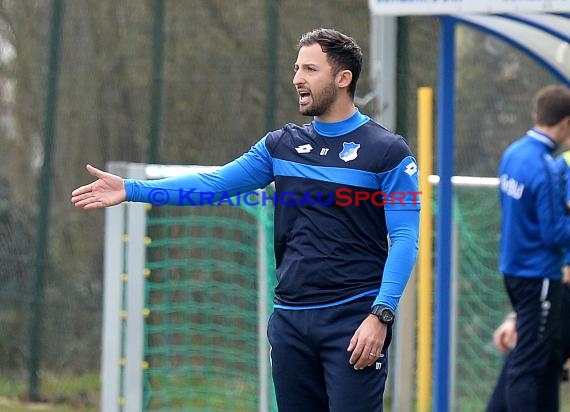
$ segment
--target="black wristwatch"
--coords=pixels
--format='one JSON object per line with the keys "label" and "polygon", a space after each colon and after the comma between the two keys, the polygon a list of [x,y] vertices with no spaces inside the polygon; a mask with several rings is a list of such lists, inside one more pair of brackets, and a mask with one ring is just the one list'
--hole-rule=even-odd
{"label": "black wristwatch", "polygon": [[381,322],[387,325],[391,325],[393,324],[395,319],[395,315],[393,311],[389,308],[381,305],[376,305],[372,307],[371,314],[377,316],[380,321]]}

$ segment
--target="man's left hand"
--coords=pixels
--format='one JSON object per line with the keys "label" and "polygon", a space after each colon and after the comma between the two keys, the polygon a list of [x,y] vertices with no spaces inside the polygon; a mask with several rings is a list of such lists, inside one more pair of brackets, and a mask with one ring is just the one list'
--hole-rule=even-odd
{"label": "man's left hand", "polygon": [[372,365],[381,357],[381,353],[383,348],[387,333],[387,325],[383,324],[376,316],[371,314],[364,320],[355,332],[346,351],[352,352],[349,363],[354,366],[354,369],[359,370]]}

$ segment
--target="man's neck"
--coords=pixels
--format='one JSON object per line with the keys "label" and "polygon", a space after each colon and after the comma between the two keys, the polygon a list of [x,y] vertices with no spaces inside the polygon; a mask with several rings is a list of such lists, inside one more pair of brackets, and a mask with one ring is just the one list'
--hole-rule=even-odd
{"label": "man's neck", "polygon": [[348,97],[344,99],[340,98],[335,101],[326,112],[321,115],[315,117],[315,119],[321,122],[331,123],[335,122],[339,122],[344,120],[352,116],[356,112],[356,108],[352,99]]}
{"label": "man's neck", "polygon": [[550,127],[548,126],[534,125],[534,129],[544,134],[549,137],[549,138],[555,142],[556,146],[558,146],[562,143],[560,134],[558,133],[558,129],[556,126]]}

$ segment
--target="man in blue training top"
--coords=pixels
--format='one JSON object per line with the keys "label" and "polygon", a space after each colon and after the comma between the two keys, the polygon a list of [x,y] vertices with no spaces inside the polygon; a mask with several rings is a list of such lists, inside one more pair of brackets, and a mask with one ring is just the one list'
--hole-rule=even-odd
{"label": "man in blue training top", "polygon": [[563,159],[551,156],[558,146],[570,144],[570,88],[562,86],[550,86],[540,90],[534,98],[533,113],[534,126],[526,135],[509,146],[502,156],[499,167],[499,190],[502,215],[499,270],[503,273],[508,295],[516,315],[517,343],[507,356],[500,376],[487,408],[488,412],[503,411],[514,412],[557,411],[559,407],[560,340],[561,302],[561,281],[564,249],[570,247],[570,218],[566,209],[566,165]]}
{"label": "man in blue training top", "polygon": [[152,181],[125,180],[90,166],[87,171],[99,179],[72,192],[72,201],[78,208],[89,209],[111,206],[124,201],[152,202],[153,190],[160,189],[171,205],[194,204],[203,200],[206,192],[214,200],[264,187],[274,180],[277,194],[272,198],[275,205],[274,240],[278,284],[275,289],[274,310],[268,325],[273,377],[280,412],[360,412],[381,411],[388,364],[387,350],[390,343],[396,308],[416,259],[419,219],[419,205],[416,162],[403,138],[392,133],[359,112],[354,105],[356,85],[362,66],[362,51],[352,38],[331,29],[318,29],[301,36],[293,81],[297,92],[300,113],[313,118],[311,123],[301,126],[287,124],[282,129],[270,132],[243,155],[212,173],[201,173]]}

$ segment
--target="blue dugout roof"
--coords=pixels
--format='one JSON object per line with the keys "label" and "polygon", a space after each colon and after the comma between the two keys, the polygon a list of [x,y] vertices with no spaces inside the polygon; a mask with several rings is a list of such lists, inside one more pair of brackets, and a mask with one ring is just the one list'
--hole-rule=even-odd
{"label": "blue dugout roof", "polygon": [[530,13],[532,14],[510,14],[492,15],[482,14],[448,15],[457,23],[467,25],[479,30],[493,35],[516,47],[535,60],[548,70],[559,80],[567,85],[570,85],[570,14]]}

